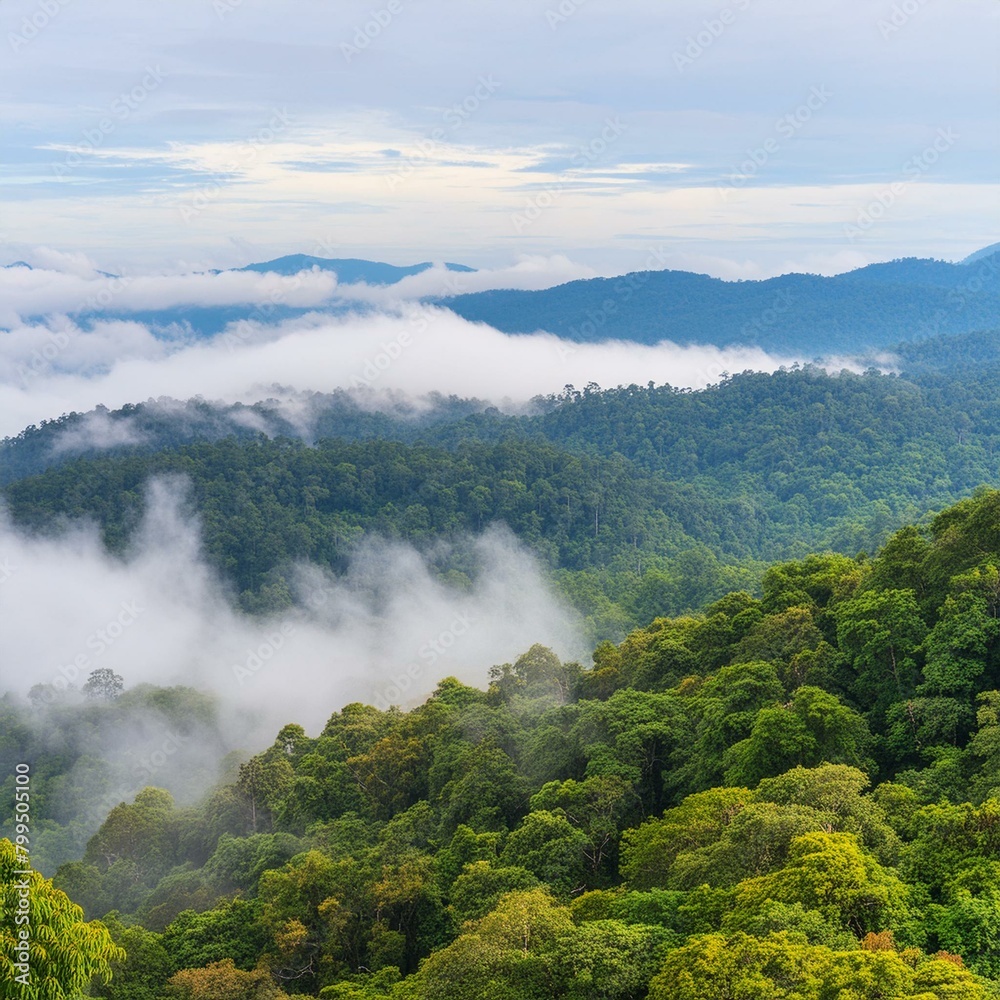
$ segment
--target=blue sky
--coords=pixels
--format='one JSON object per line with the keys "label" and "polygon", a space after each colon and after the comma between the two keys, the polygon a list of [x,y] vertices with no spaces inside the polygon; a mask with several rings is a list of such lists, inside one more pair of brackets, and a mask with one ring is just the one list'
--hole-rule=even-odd
{"label": "blue sky", "polygon": [[158,5],[106,0],[5,0],[0,7],[0,100],[5,153],[0,170],[0,258],[12,260],[38,245],[88,256],[107,268],[228,266],[294,252],[378,258],[396,263],[443,259],[500,267],[524,254],[561,255],[608,274],[655,265],[684,267],[729,277],[757,277],[792,269],[832,273],[872,260],[915,254],[956,259],[998,238],[1000,227],[998,69],[1000,6],[993,0],[725,0],[721,3],[636,0],[368,0],[176,0]]}

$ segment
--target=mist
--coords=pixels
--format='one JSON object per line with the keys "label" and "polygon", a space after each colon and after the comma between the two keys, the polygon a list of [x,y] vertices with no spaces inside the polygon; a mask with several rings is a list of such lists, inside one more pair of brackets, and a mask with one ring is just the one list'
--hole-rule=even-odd
{"label": "mist", "polygon": [[[205,561],[196,515],[182,479],[170,478],[149,483],[145,516],[124,556],[109,555],[94,524],[67,524],[59,534],[33,535],[0,518],[0,632],[4,637],[0,692],[22,707],[19,722],[35,729],[35,745],[77,758],[49,812],[69,832],[41,838],[35,862],[51,873],[61,862],[78,857],[111,808],[150,785],[166,788],[182,803],[195,800],[221,779],[220,764],[230,751],[257,752],[271,744],[282,726],[295,722],[316,736],[330,716],[352,702],[409,708],[423,701],[446,676],[484,689],[491,665],[511,662],[537,642],[551,647],[564,659],[587,660],[588,647],[573,611],[551,590],[533,556],[503,527],[437,544],[427,551],[373,537],[355,546],[343,575],[308,563],[289,568],[295,603],[281,614],[254,618],[236,609],[236,595]],[[145,684],[189,687],[211,695],[217,708],[207,718],[193,712],[172,720],[161,698],[148,703],[129,698]],[[124,680],[125,694],[104,713],[78,720],[76,713],[101,707],[79,693],[92,671],[110,668]]]}
{"label": "mist", "polygon": [[400,391],[416,397],[435,392],[483,399],[497,404],[525,402],[535,396],[559,392],[567,384],[583,386],[593,381],[605,387],[651,381],[696,389],[718,382],[724,373],[751,369],[769,372],[803,359],[771,355],[758,348],[682,347],[666,341],[654,346],[617,342],[577,344],[544,332],[512,337],[485,325],[469,322],[442,308],[413,305],[396,311],[338,317],[315,313],[279,324],[241,321],[210,340],[161,341],[138,323],[100,322],[85,331],[69,321],[16,329],[0,337],[0,435],[14,435],[28,425],[72,411],[89,411],[99,404],[115,409],[125,404],[163,396],[184,399],[196,396],[228,403],[252,403],[275,396],[275,384],[303,391],[329,392],[339,387]]}
{"label": "mist", "polygon": [[[370,537],[353,550],[346,573],[336,577],[321,567],[301,564],[292,570],[296,604],[278,617],[253,618],[236,610],[235,596],[204,559],[196,514],[190,507],[183,480],[161,479],[149,484],[146,513],[125,556],[110,556],[93,525],[70,524],[58,535],[30,535],[4,520],[0,529],[0,630],[6,639],[0,689],[23,697],[35,685],[50,685],[55,693],[82,686],[93,669],[109,668],[123,677],[126,684],[190,685],[216,694],[241,745],[268,743],[283,723],[295,721],[315,731],[346,702],[361,700],[381,706],[415,704],[429,694],[440,679],[451,674],[472,685],[485,686],[490,665],[513,660],[537,641],[554,648],[564,659],[585,656],[585,643],[570,610],[547,585],[533,556],[506,530],[496,529],[422,553],[407,545]],[[445,583],[435,567],[456,561],[469,568],[466,586]]]}

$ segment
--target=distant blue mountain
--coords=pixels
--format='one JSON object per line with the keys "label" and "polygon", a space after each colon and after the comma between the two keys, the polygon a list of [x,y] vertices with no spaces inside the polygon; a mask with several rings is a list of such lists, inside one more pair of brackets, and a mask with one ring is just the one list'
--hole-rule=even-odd
{"label": "distant blue mountain", "polygon": [[899,343],[1000,327],[1000,255],[980,259],[976,266],[913,258],[875,264],[832,277],[804,274],[789,274],[762,281],[729,281],[683,271],[647,271],[618,277],[579,280],[541,291],[494,290],[440,299],[439,303],[470,321],[483,322],[512,335],[544,330],[578,342],[620,340],[651,344],[666,340],[681,344],[748,345],[810,358],[883,349]]}
{"label": "distant blue mountain", "polygon": [[[578,280],[540,291],[496,290],[430,300],[469,320],[486,323],[508,334],[527,334],[541,329],[578,342],[619,340],[650,344],[670,340],[680,344],[747,345],[813,360],[845,352],[857,356],[933,337],[962,336],[1000,328],[1000,252],[989,246],[960,264],[931,259],[907,258],[866,266],[834,277],[791,273],[763,281],[729,281],[684,271],[645,271],[617,277]],[[214,336],[241,318],[270,324],[317,311],[333,315],[370,307],[335,297],[317,310],[268,304],[262,306],[182,307],[151,311],[116,311],[78,313],[76,318],[85,325],[109,313],[147,324],[159,335]],[[340,284],[390,285],[433,266],[425,262],[405,267],[358,259],[333,259],[297,254],[248,265],[237,270],[290,275],[315,267],[336,273]],[[448,269],[467,273],[475,269],[449,262]]]}
{"label": "distant blue mountain", "polygon": [[977,251],[963,259],[960,263],[966,265],[974,263],[985,258],[1000,254],[1000,243],[994,243]]}
{"label": "distant blue mountain", "polygon": [[[420,273],[431,268],[433,264],[429,261],[409,266],[398,266],[360,259],[330,259],[301,254],[293,254],[262,263],[253,263],[237,270],[290,275],[316,267],[323,270],[336,272],[339,284],[351,284],[361,282],[371,285],[392,285],[408,276]],[[472,273],[475,269],[461,264],[445,263],[447,270]]]}

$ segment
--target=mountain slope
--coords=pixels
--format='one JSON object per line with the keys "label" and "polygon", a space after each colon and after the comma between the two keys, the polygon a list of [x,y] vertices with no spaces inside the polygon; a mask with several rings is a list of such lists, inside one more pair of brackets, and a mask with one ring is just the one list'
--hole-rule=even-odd
{"label": "mountain slope", "polygon": [[497,290],[446,298],[441,303],[466,319],[487,323],[507,333],[530,333],[541,329],[582,343],[614,339],[652,344],[666,339],[681,344],[750,345],[797,356],[820,357],[841,352],[863,352],[939,334],[959,334],[1000,326],[1000,258],[985,258],[976,268],[936,261],[910,259],[874,265],[833,277],[791,274],[762,281],[730,281],[679,271],[636,272],[622,277],[579,280],[542,291]]}
{"label": "mountain slope", "polygon": [[[361,282],[372,285],[391,285],[408,276],[420,273],[434,266],[429,261],[409,266],[397,266],[379,262],[351,258],[343,259],[330,259],[302,254],[284,256],[267,262],[249,264],[236,270],[291,275],[316,267],[322,270],[336,272],[339,284],[351,284]],[[472,273],[475,269],[459,264],[445,263],[447,270]]]}
{"label": "mountain slope", "polygon": [[[286,437],[294,428],[278,404],[217,410],[198,402],[171,408],[149,406],[52,422],[4,443],[0,456],[9,472],[4,494],[14,519],[36,529],[65,517],[94,516],[119,546],[141,509],[144,484],[152,474],[182,472],[191,478],[207,533],[207,546],[221,571],[227,566],[247,608],[259,607],[291,559],[308,558],[338,566],[353,539],[365,531],[404,537],[420,545],[503,521],[563,579],[565,589],[589,614],[603,600],[618,605],[624,620],[639,620],[654,598],[672,611],[698,605],[738,579],[750,587],[761,561],[797,557],[816,547],[852,554],[877,546],[894,528],[1000,480],[1000,369],[916,378],[807,369],[737,375],[704,392],[633,386],[604,391],[586,390],[540,401],[535,416],[508,416],[474,401],[444,400],[422,421],[403,411],[367,414],[348,396],[319,399],[307,425],[311,448]],[[101,437],[114,448],[94,454]]]}

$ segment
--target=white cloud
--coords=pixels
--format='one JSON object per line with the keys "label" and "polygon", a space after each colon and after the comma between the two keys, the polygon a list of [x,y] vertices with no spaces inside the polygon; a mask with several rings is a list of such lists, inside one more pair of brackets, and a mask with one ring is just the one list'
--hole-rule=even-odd
{"label": "white cloud", "polygon": [[86,413],[82,420],[64,430],[54,442],[53,451],[55,455],[68,454],[93,450],[102,450],[139,444],[146,440],[146,435],[129,420],[113,420],[104,408]]}
{"label": "white cloud", "polygon": [[[537,641],[552,647],[565,658],[582,656],[583,644],[570,611],[547,587],[532,556],[505,530],[458,542],[469,549],[477,571],[469,589],[451,588],[434,575],[427,558],[407,546],[371,539],[355,551],[345,574],[336,578],[315,566],[302,565],[298,572],[298,604],[287,612],[263,621],[233,611],[229,592],[204,562],[197,526],[178,480],[151,484],[148,511],[130,551],[120,559],[106,554],[95,529],[76,525],[57,537],[29,536],[0,520],[0,556],[6,569],[0,591],[0,626],[6,647],[0,689],[24,695],[34,684],[81,685],[93,669],[111,668],[128,683],[188,684],[218,693],[232,722],[238,712],[245,718],[241,730],[232,734],[240,744],[269,742],[280,725],[295,720],[315,731],[346,702],[359,699],[381,704],[412,704],[427,695],[441,678],[450,675],[483,687],[491,664],[511,661]],[[256,717],[256,726],[247,727],[245,716]]]}
{"label": "white cloud", "polygon": [[486,268],[471,272],[449,270],[440,264],[417,274],[408,276],[390,286],[369,286],[364,284],[340,285],[337,291],[338,296],[351,300],[380,304],[388,304],[408,300],[449,296],[496,289],[542,290],[567,282],[597,276],[597,272],[589,266],[572,261],[564,255],[522,255],[515,264],[506,267]]}
{"label": "white cloud", "polygon": [[[566,383],[610,386],[651,381],[696,389],[717,382],[723,373],[747,369],[772,370],[798,359],[771,355],[758,348],[683,347],[667,342],[653,346],[616,342],[576,344],[547,333],[511,337],[485,325],[471,323],[446,310],[413,305],[398,312],[336,318],[312,313],[277,326],[243,321],[211,340],[170,343],[137,333],[131,340],[132,356],[107,361],[117,348],[121,324],[99,324],[93,332],[71,331],[68,349],[27,377],[9,361],[0,388],[0,433],[15,434],[28,424],[73,410],[86,411],[100,404],[113,408],[152,397],[204,398],[249,403],[275,396],[275,385],[325,393],[339,387],[368,387],[419,396],[434,392],[495,401],[525,401],[536,395],[559,392]],[[74,371],[68,359],[72,357],[106,359],[106,370],[96,372],[85,361]]]}
{"label": "white cloud", "polygon": [[225,271],[219,274],[203,273],[149,275],[145,274],[107,277],[19,267],[0,268],[0,324],[11,326],[18,318],[80,311],[113,313],[134,310],[158,310],[190,306],[262,305],[280,303],[294,307],[317,307],[329,301],[337,287],[334,273],[314,270],[287,277],[250,271]]}

